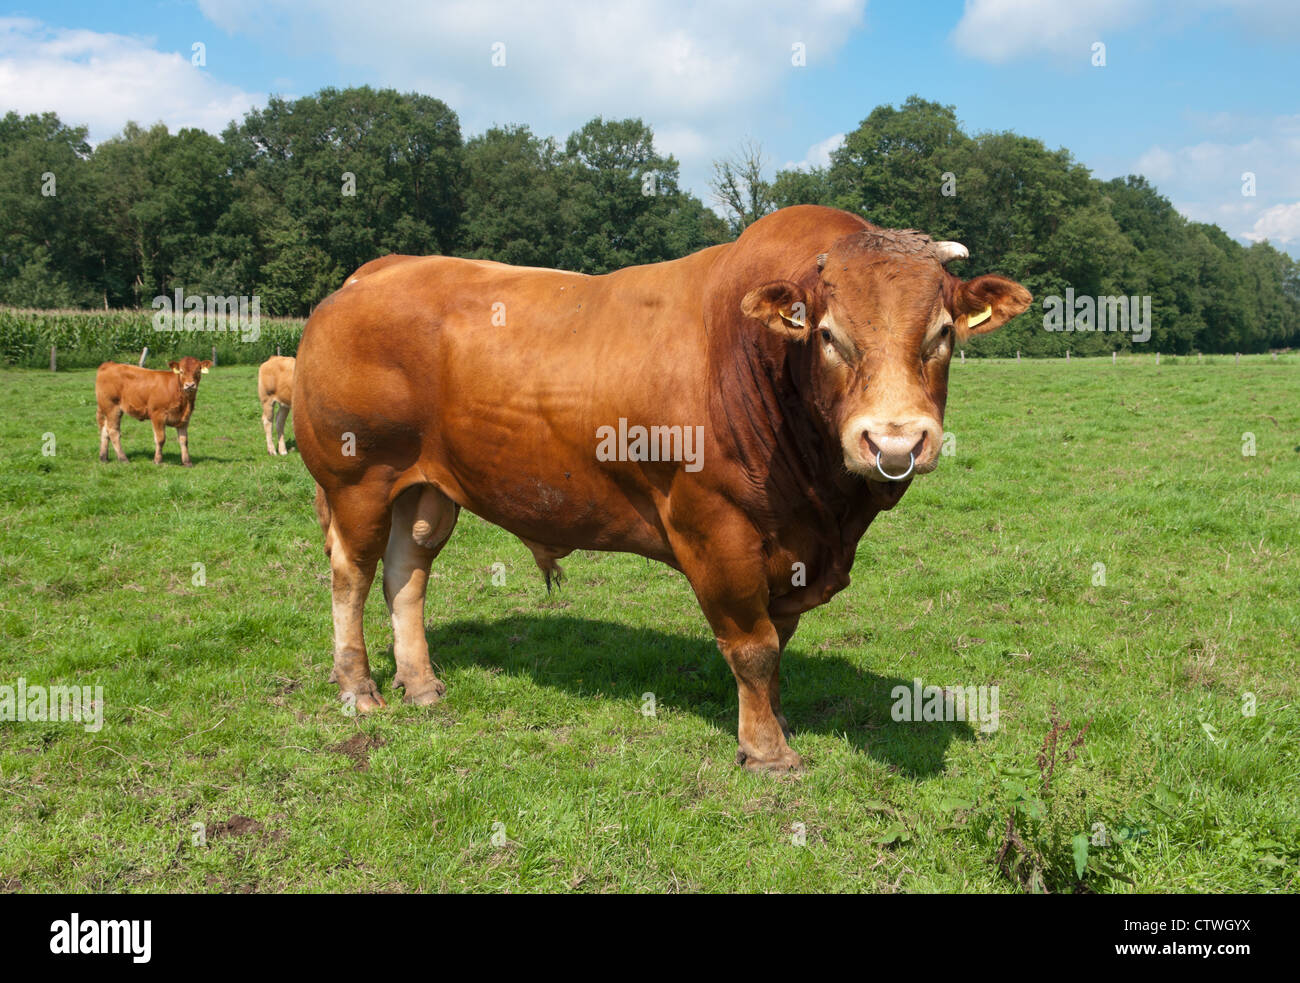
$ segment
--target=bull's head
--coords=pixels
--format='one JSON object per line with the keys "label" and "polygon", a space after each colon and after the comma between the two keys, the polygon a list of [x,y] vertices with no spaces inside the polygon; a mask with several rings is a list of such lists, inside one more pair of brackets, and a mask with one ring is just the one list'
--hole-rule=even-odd
{"label": "bull's head", "polygon": [[741,302],[743,312],[793,340],[811,347],[812,403],[830,431],[839,435],[845,467],[869,480],[884,483],[902,482],[936,468],[941,448],[949,363],[956,343],[970,335],[991,332],[1029,307],[1032,295],[1018,283],[992,274],[963,282],[946,270],[945,263],[968,254],[959,243],[935,242],[919,232],[875,229],[843,236],[818,261],[818,276],[801,284],[786,280],[769,282],[748,293]]}
{"label": "bull's head", "polygon": [[196,393],[200,380],[201,375],[207,373],[212,364],[210,360],[199,360],[190,356],[185,356],[181,360],[169,362],[169,368],[176,374],[183,393],[188,395]]}

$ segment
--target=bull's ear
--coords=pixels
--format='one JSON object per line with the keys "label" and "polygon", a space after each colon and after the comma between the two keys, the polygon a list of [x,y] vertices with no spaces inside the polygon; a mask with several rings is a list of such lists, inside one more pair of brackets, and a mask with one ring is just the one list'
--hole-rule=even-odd
{"label": "bull's ear", "polygon": [[170,369],[175,373],[180,373],[180,363],[176,361],[172,361],[168,363]]}
{"label": "bull's ear", "polygon": [[800,342],[809,336],[811,317],[807,295],[799,285],[787,280],[770,281],[746,294],[741,303],[742,314],[765,324],[771,330]]}
{"label": "bull's ear", "polygon": [[1017,282],[996,275],[985,275],[960,284],[955,294],[953,314],[958,337],[991,332],[1027,309],[1032,301],[1032,294]]}
{"label": "bull's ear", "polygon": [[213,364],[211,360],[204,360],[200,362],[202,374],[207,374],[212,365]]}

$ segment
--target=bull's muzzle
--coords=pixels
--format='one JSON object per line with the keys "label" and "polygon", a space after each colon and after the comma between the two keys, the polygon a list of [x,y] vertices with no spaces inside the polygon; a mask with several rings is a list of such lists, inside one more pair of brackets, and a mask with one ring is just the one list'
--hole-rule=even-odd
{"label": "bull's muzzle", "polygon": [[942,428],[936,419],[919,416],[896,421],[875,419],[863,415],[850,420],[844,428],[843,448],[848,469],[870,480],[882,483],[899,483],[933,470],[937,462],[936,456]]}
{"label": "bull's muzzle", "polygon": [[889,473],[881,460],[881,452],[877,451],[876,458],[876,464],[877,470],[881,476],[890,481],[900,481],[909,477],[912,473],[915,466],[915,455],[909,451],[909,461],[907,469],[901,474],[894,475]]}
{"label": "bull's muzzle", "polygon": [[864,429],[861,438],[867,452],[864,456],[869,461],[874,461],[874,479],[896,483],[910,478],[915,471],[918,459],[924,459],[928,435],[925,429],[909,429],[903,432],[885,433]]}

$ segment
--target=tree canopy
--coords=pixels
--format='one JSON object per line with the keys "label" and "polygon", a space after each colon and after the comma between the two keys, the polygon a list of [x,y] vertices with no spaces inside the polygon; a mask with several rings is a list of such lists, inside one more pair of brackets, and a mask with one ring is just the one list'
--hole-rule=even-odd
{"label": "tree canopy", "polygon": [[[563,141],[535,135],[526,125],[497,126],[465,140],[455,111],[435,97],[362,87],[325,90],[293,101],[274,97],[217,136],[198,130],[128,124],[120,134],[91,148],[84,127],[66,125],[53,113],[0,118],[0,303],[28,307],[147,307],[153,297],[174,292],[259,295],[266,314],[305,315],[356,267],[387,252],[451,254],[598,273],[679,256],[733,237],[768,210],[798,203],[826,204],[856,212],[878,225],[913,228],[967,244],[972,258],[951,267],[958,275],[995,271],[1020,280],[1039,298],[1064,295],[1151,297],[1153,345],[1165,351],[1253,351],[1300,342],[1300,264],[1264,241],[1245,247],[1216,226],[1188,221],[1140,175],[1100,182],[1065,150],[1011,132],[967,134],[951,108],[912,96],[901,107],[877,106],[831,155],[829,167],[764,174],[762,148],[753,140],[715,166],[712,190],[725,218],[679,187],[679,163],[656,148],[652,129],[640,119],[592,119]],[[975,343],[985,353],[1085,354],[1131,345],[1131,334],[1046,332],[1038,305],[1006,328]]]}

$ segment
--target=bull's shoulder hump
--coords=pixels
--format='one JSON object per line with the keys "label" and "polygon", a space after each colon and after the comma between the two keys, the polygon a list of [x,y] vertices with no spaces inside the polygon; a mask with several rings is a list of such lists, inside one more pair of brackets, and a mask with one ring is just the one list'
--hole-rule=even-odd
{"label": "bull's shoulder hump", "polygon": [[405,257],[406,262],[394,262],[361,276],[355,275],[344,284],[347,289],[390,289],[394,287],[451,280],[463,285],[492,283],[506,281],[550,280],[561,282],[575,282],[594,279],[586,274],[540,267],[516,266],[487,260],[440,256]]}

